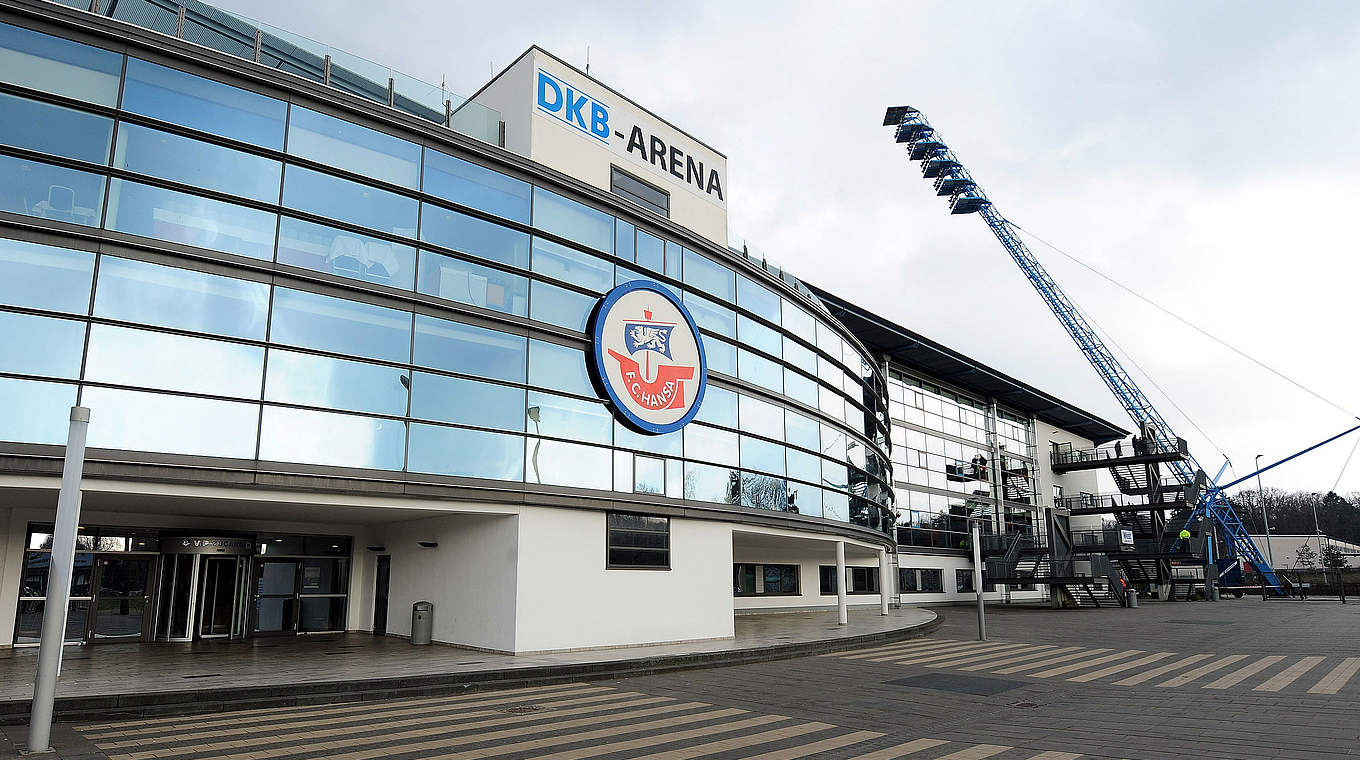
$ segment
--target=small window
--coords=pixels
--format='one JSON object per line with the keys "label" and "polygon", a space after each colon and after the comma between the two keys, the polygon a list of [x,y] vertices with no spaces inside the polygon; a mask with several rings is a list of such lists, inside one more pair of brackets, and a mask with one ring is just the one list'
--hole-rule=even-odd
{"label": "small window", "polygon": [[920,589],[918,579],[918,570],[914,568],[899,568],[899,593],[917,593]]}
{"label": "small window", "polygon": [[973,574],[972,570],[966,569],[956,569],[956,590],[961,593],[974,591],[973,578]]}
{"label": "small window", "polygon": [[607,518],[607,563],[609,568],[630,569],[669,569],[669,518],[619,513],[608,513]]}
{"label": "small window", "polygon": [[[846,574],[849,580],[847,587],[847,594],[853,595],[879,594],[879,572],[877,567],[846,567]],[[832,566],[820,566],[819,571],[821,594],[826,595],[838,593],[836,580],[836,568]]]}
{"label": "small window", "polygon": [[920,572],[920,591],[927,593],[940,593],[944,591],[943,584],[943,571],[939,569],[922,569]]}
{"label": "small window", "polygon": [[734,595],[739,596],[791,596],[799,594],[799,569],[797,565],[777,564],[742,564],[734,564]]}
{"label": "small window", "polygon": [[668,193],[623,171],[616,167],[611,167],[611,192],[644,207],[648,210],[665,217],[669,218],[669,203],[670,197]]}

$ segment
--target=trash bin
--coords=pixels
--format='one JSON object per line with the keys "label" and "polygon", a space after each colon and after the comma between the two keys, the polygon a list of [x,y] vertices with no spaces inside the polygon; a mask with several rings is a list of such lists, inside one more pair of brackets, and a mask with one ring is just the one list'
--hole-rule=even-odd
{"label": "trash bin", "polygon": [[1136,608],[1139,606],[1138,597],[1138,590],[1131,586],[1126,589],[1126,599],[1128,608]]}
{"label": "trash bin", "polygon": [[430,601],[416,601],[412,607],[412,616],[410,642],[413,645],[429,645],[432,640],[433,614],[434,606]]}

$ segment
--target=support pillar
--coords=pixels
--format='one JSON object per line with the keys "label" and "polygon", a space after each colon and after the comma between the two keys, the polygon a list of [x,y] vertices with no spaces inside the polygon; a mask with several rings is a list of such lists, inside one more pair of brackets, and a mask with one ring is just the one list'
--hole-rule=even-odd
{"label": "support pillar", "polygon": [[885,548],[880,547],[879,551],[880,601],[880,616],[887,616],[889,613],[889,599],[891,576],[887,552]]}
{"label": "support pillar", "polygon": [[845,541],[837,541],[835,554],[836,558],[838,621],[838,625],[848,625],[847,576],[845,558]]}

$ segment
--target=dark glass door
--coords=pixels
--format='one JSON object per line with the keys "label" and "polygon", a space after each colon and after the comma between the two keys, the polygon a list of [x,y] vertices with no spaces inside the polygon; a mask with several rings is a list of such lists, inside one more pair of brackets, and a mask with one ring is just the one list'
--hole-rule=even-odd
{"label": "dark glass door", "polygon": [[120,557],[100,555],[94,599],[94,613],[91,629],[91,640],[113,640],[140,639],[143,635],[147,616],[152,568],[152,557]]}
{"label": "dark glass door", "polygon": [[301,563],[295,560],[258,559],[255,568],[255,608],[253,631],[260,634],[281,633],[295,633],[298,628],[298,577]]}
{"label": "dark glass door", "polygon": [[373,628],[374,635],[382,636],[386,634],[387,624],[391,555],[382,555],[377,558],[375,597]]}
{"label": "dark glass door", "polygon": [[237,578],[238,557],[232,556],[203,556],[200,574],[198,603],[199,621],[197,634],[200,638],[229,637],[232,633],[232,625],[237,608],[238,593]]}

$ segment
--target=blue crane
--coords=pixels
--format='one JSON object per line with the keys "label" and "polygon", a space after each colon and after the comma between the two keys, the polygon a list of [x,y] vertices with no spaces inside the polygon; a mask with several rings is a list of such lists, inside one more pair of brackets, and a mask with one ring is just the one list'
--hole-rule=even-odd
{"label": "blue crane", "polygon": [[[921,163],[923,177],[932,181],[937,196],[947,196],[951,214],[979,214],[1028,279],[1145,437],[1158,451],[1175,452],[1181,444],[1167,422],[1061,288],[1016,233],[1018,228],[1004,218],[921,112],[907,105],[888,108],[883,125],[895,127],[896,142],[906,144],[910,159]],[[1223,470],[1207,486],[1198,463],[1187,451],[1184,459],[1170,462],[1172,472],[1179,483],[1200,495],[1186,522],[1187,528],[1204,516],[1217,527],[1229,558],[1241,557],[1251,563],[1277,592],[1285,593],[1272,567],[1265,560],[1228,498],[1216,483]],[[1209,563],[1215,563],[1213,540],[1206,541]]]}

